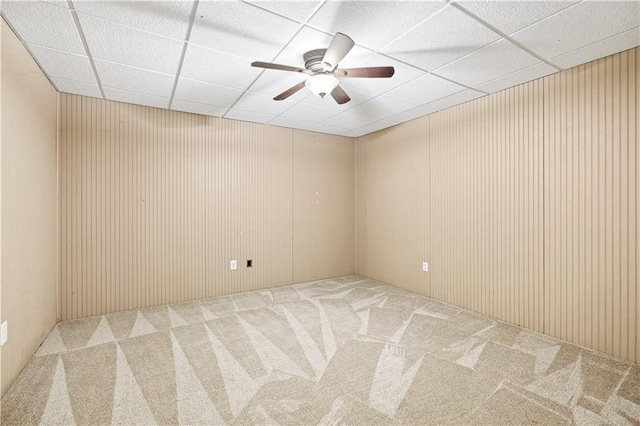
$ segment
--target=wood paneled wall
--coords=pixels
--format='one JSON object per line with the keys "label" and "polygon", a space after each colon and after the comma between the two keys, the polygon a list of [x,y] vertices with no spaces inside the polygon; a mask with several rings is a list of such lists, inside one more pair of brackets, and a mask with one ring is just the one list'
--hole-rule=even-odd
{"label": "wood paneled wall", "polygon": [[[60,283],[62,319],[70,319],[141,307],[253,290],[305,280],[345,275],[355,272],[354,224],[355,146],[352,138],[316,135],[296,130],[163,110],[66,94],[60,94],[60,111]],[[230,271],[228,262],[233,259],[238,260],[238,271]],[[253,268],[245,268],[247,259],[253,259]]]}
{"label": "wood paneled wall", "polygon": [[[357,208],[357,272],[423,294],[629,360],[640,362],[640,283],[638,278],[640,202],[638,135],[640,49],[637,48],[487,96],[356,140]],[[421,272],[422,260],[429,262],[430,271]]]}
{"label": "wood paneled wall", "polygon": [[1,203],[1,253],[2,321],[8,321],[8,341],[2,348],[2,395],[57,322],[57,153],[57,92],[5,22],[2,19],[2,78]]}

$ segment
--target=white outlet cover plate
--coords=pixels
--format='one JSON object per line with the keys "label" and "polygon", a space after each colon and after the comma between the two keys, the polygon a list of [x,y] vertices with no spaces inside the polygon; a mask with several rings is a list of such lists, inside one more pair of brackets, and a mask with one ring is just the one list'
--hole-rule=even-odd
{"label": "white outlet cover plate", "polygon": [[237,260],[231,260],[230,263],[230,270],[237,270]]}
{"label": "white outlet cover plate", "polygon": [[428,272],[428,262],[423,262],[422,265],[422,269],[424,272]]}

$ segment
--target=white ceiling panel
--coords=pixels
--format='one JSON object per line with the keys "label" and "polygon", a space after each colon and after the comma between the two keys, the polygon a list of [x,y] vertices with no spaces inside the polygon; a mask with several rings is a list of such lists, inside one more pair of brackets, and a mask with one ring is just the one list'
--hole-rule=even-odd
{"label": "white ceiling panel", "polygon": [[558,56],[607,38],[638,26],[640,19],[640,1],[583,1],[552,16],[528,27],[516,33],[511,37],[546,59]]}
{"label": "white ceiling panel", "polygon": [[273,125],[291,128],[305,130],[312,126],[315,123],[306,121],[293,119],[279,116],[268,123]]}
{"label": "white ceiling panel", "polygon": [[193,45],[189,45],[186,51],[180,76],[192,79],[234,88],[243,89],[247,88],[256,78],[260,74],[260,70],[250,66],[250,61]]}
{"label": "white ceiling panel", "polygon": [[194,4],[190,1],[97,1],[75,0],[73,4],[77,11],[125,25],[134,26],[141,30],[181,40],[185,39],[191,10]]}
{"label": "white ceiling panel", "polygon": [[166,109],[169,104],[169,98],[134,92],[112,88],[104,87],[105,97],[110,100],[134,104]]}
{"label": "white ceiling panel", "polygon": [[342,113],[329,119],[322,123],[331,126],[340,127],[350,129],[354,129],[371,123],[377,120],[374,118],[368,117],[347,112]]}
{"label": "white ceiling panel", "polygon": [[415,106],[404,102],[383,96],[378,96],[378,97],[354,107],[348,110],[349,113],[356,114],[378,119],[382,119],[408,110],[413,108]]}
{"label": "white ceiling panel", "polygon": [[107,87],[168,98],[170,97],[175,79],[173,75],[160,73],[138,68],[123,65],[95,59],[95,64],[99,79],[103,87]]}
{"label": "white ceiling panel", "polygon": [[376,93],[349,87],[343,87],[351,99],[347,104],[340,105],[330,96],[326,96],[325,98],[321,98],[307,91],[302,92],[307,95],[302,100],[302,102],[333,109],[340,111],[345,111],[351,108],[376,97]]}
{"label": "white ceiling panel", "polygon": [[293,106],[297,101],[291,99],[291,97],[282,101],[275,101],[269,96],[261,94],[249,92],[246,92],[236,103],[234,107],[245,111],[249,111],[261,113],[267,113],[276,115],[281,113]]}
{"label": "white ceiling panel", "polygon": [[404,101],[416,105],[420,105],[447,96],[465,89],[466,88],[457,84],[431,74],[426,74],[395,89],[385,93],[386,97]]}
{"label": "white ceiling panel", "polygon": [[477,86],[475,88],[484,92],[491,93],[495,92],[543,77],[550,74],[557,72],[557,69],[550,66],[543,62],[538,62],[538,63],[529,67],[525,68],[504,76],[487,82]]}
{"label": "white ceiling panel", "polygon": [[390,78],[346,78],[341,81],[345,86],[373,92],[377,94],[382,94],[418,77],[425,75],[425,72],[412,66],[407,65],[383,55],[377,54],[368,58],[356,66],[359,67],[388,66],[393,66],[395,70],[394,75]]}
{"label": "white ceiling panel", "polygon": [[221,117],[226,111],[228,107],[224,107],[202,104],[188,101],[184,100],[174,99],[171,103],[170,107],[172,110],[212,116]]}
{"label": "white ceiling panel", "polygon": [[96,84],[95,77],[89,61],[88,57],[84,55],[80,55],[34,45],[29,45],[30,50],[35,56],[38,62],[47,72],[50,77],[58,77],[91,84]]}
{"label": "white ceiling panel", "polygon": [[507,35],[519,30],[550,16],[576,3],[578,0],[565,1],[561,0],[547,1],[519,1],[463,0],[456,3]]}
{"label": "white ceiling panel", "polygon": [[309,1],[304,0],[292,1],[255,0],[248,0],[248,2],[293,20],[301,23],[306,21],[314,10],[323,2],[321,0]]}
{"label": "white ceiling panel", "polygon": [[235,1],[216,2],[210,1],[199,3],[190,39],[191,43],[202,46],[231,53],[238,56],[253,60],[271,61],[299,28],[299,24],[249,4]]}
{"label": "white ceiling panel", "polygon": [[391,120],[380,120],[361,127],[350,132],[347,132],[348,135],[352,135],[352,137],[357,137],[378,131],[397,125],[399,123]]}
{"label": "white ceiling panel", "polygon": [[340,113],[337,110],[300,102],[299,102],[281,114],[279,116],[299,120],[310,121],[316,123],[321,122]]}
{"label": "white ceiling panel", "polygon": [[86,38],[91,55],[95,58],[145,69],[171,74],[176,74],[183,46],[183,42],[162,37],[83,14],[78,14]]}
{"label": "white ceiling panel", "polygon": [[530,66],[538,62],[538,59],[515,45],[506,39],[503,39],[434,71],[435,74],[461,83],[468,86],[474,86],[489,81]]}
{"label": "white ceiling panel", "polygon": [[270,121],[275,118],[275,115],[241,110],[234,107],[223,116],[226,118],[244,121],[260,123],[266,123]]}
{"label": "white ceiling panel", "polygon": [[[283,92],[293,86],[305,80],[307,76],[299,73],[270,70],[265,70],[253,84],[249,89],[253,92],[260,93],[269,97],[272,98]],[[304,99],[310,92],[302,90],[291,96],[284,102],[297,101]]]}
{"label": "white ceiling panel", "polygon": [[316,132],[332,134],[341,134],[346,132],[350,130],[349,129],[323,124],[321,124],[323,123],[312,126],[308,130]]}
{"label": "white ceiling panel", "polygon": [[95,84],[91,84],[85,83],[59,78],[51,77],[52,81],[56,87],[60,92],[68,93],[91,97],[100,98],[102,97],[99,90],[98,86]]}
{"label": "white ceiling panel", "polygon": [[331,33],[341,32],[347,34],[359,45],[376,50],[381,48],[402,34],[446,5],[445,1],[326,1],[308,23],[314,26]]}
{"label": "white ceiling panel", "polygon": [[636,47],[640,44],[640,26],[586,46],[556,57],[550,58],[552,63],[566,69],[575,66],[623,51]]}
{"label": "white ceiling panel", "polygon": [[486,28],[486,26],[453,7],[449,6],[395,42],[384,48],[382,52],[390,56],[401,59],[405,62],[419,67],[425,70],[430,71],[476,50],[500,38],[498,34]]}
{"label": "white ceiling panel", "polygon": [[180,78],[177,85],[175,95],[175,99],[188,100],[204,104],[230,107],[243,94],[242,90],[201,82],[184,78]]}
{"label": "white ceiling panel", "polygon": [[467,89],[457,93],[437,100],[424,105],[424,107],[430,109],[435,112],[441,110],[476,99],[485,95],[484,93],[471,89]]}
{"label": "white ceiling panel", "polygon": [[18,33],[21,39],[26,42],[78,54],[85,54],[85,50],[76,28],[70,9],[56,6],[50,3],[27,1],[2,1],[2,14]]}
{"label": "white ceiling panel", "polygon": [[408,121],[427,115],[436,111],[432,106],[422,105],[390,117],[388,118],[391,120],[399,123]]}

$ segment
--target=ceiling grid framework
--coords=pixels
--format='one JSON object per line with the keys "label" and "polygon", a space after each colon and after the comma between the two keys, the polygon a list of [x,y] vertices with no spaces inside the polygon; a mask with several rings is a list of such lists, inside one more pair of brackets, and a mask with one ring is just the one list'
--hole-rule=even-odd
{"label": "ceiling grid framework", "polygon": [[[59,91],[142,105],[340,135],[356,137],[404,122],[430,113],[640,45],[640,1],[551,0],[547,1],[437,0],[429,1],[250,0],[234,1],[91,1],[79,0],[23,1],[4,0],[0,5],[2,15]],[[302,74],[252,68],[251,61],[275,62],[303,68],[303,52],[328,46],[336,32],[346,33],[357,43],[341,63],[339,68],[393,66],[396,74],[390,79],[343,79],[340,83],[352,100],[340,106],[331,97],[319,98],[305,89],[280,102],[272,98],[305,78]]]}

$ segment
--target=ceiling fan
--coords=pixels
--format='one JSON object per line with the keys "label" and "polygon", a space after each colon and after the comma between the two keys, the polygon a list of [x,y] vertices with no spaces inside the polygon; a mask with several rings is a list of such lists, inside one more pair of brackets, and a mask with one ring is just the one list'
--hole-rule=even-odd
{"label": "ceiling fan", "polygon": [[315,49],[304,53],[305,68],[257,61],[250,64],[254,67],[302,73],[309,76],[303,81],[286,90],[273,99],[277,101],[286,99],[306,86],[316,95],[322,98],[329,93],[339,105],[350,101],[350,97],[339,85],[339,78],[387,78],[392,77],[395,71],[392,66],[373,67],[338,69],[338,64],[349,52],[355,44],[351,38],[344,34],[337,32],[327,49]]}

